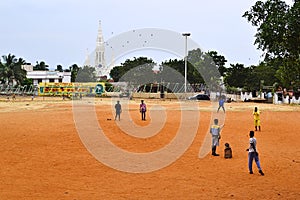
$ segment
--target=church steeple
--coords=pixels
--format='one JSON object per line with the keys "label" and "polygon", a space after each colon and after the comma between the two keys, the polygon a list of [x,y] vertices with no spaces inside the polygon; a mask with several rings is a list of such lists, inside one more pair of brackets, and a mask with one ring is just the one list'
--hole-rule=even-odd
{"label": "church steeple", "polygon": [[99,69],[105,67],[105,59],[104,55],[105,51],[104,41],[103,37],[101,24],[101,20],[99,20],[99,22],[98,33],[96,42],[95,59],[95,66],[97,73],[102,70]]}

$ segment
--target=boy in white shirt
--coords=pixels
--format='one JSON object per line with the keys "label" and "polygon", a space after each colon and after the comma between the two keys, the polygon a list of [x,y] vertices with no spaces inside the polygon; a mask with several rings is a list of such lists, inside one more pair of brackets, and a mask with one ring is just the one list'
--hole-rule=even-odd
{"label": "boy in white shirt", "polygon": [[259,159],[258,154],[256,147],[256,138],[254,136],[254,131],[250,131],[249,135],[250,137],[249,141],[250,145],[248,149],[246,150],[249,152],[248,155],[248,161],[249,173],[252,174],[253,174],[252,166],[253,160],[254,159],[260,174],[263,176],[264,176],[264,174],[261,168]]}

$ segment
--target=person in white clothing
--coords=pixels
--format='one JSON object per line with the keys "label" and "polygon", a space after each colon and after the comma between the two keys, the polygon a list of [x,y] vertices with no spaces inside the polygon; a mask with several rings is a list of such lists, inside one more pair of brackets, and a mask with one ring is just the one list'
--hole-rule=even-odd
{"label": "person in white clothing", "polygon": [[263,176],[264,174],[261,168],[260,163],[260,162],[256,146],[256,138],[254,136],[254,131],[250,131],[249,135],[250,137],[249,141],[250,145],[248,149],[247,148],[248,154],[248,163],[249,173],[252,174],[253,174],[252,166],[253,160],[254,159],[260,174]]}

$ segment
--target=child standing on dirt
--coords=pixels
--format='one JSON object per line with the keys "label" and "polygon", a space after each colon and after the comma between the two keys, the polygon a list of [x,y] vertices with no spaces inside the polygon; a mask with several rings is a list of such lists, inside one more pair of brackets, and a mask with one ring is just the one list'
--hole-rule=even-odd
{"label": "child standing on dirt", "polygon": [[220,108],[222,108],[225,114],[225,110],[224,105],[226,97],[224,96],[222,96],[219,101],[219,106],[217,112],[219,112]]}
{"label": "child standing on dirt", "polygon": [[261,168],[257,150],[256,145],[256,138],[254,136],[254,131],[250,131],[249,135],[250,137],[249,141],[250,145],[248,149],[247,148],[248,154],[248,163],[249,173],[252,174],[253,174],[252,166],[253,162],[253,158],[255,161],[260,174],[263,176],[264,176],[264,174]]}
{"label": "child standing on dirt", "polygon": [[115,103],[115,110],[116,112],[115,117],[115,121],[117,118],[117,116],[120,122],[120,115],[122,111],[122,110],[121,106],[120,101],[117,101],[116,105]]}
{"label": "child standing on dirt", "polygon": [[221,128],[223,128],[218,125],[218,119],[214,119],[214,124],[211,126],[210,131],[210,132],[212,136],[212,155],[214,156],[218,156],[220,155],[216,153],[216,149],[218,145],[219,147],[219,141],[221,138],[220,131],[221,133]]}
{"label": "child standing on dirt", "polygon": [[257,107],[255,107],[254,110],[253,114],[254,120],[255,130],[256,132],[258,127],[259,131],[261,130],[260,121],[260,113]]}
{"label": "child standing on dirt", "polygon": [[225,143],[224,156],[224,158],[229,159],[227,158],[232,158],[232,150],[229,144],[230,143]]}

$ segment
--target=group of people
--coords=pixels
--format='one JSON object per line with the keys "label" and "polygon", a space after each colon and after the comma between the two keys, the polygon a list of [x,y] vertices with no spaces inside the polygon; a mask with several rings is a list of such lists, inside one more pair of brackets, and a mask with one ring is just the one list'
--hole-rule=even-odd
{"label": "group of people", "polygon": [[[249,148],[247,148],[248,154],[248,164],[249,174],[253,174],[252,164],[254,159],[259,172],[263,177],[264,174],[261,167],[258,152],[256,146],[257,142],[255,137],[254,136],[254,131],[250,131],[249,134],[250,139],[249,140]],[[210,132],[212,136],[212,155],[214,156],[218,156],[220,155],[216,153],[216,149],[219,145],[219,141],[221,138],[221,130],[224,126],[225,125],[220,126],[219,124],[218,126],[218,119],[214,119],[214,124],[210,127]],[[255,107],[253,113],[255,131],[261,131],[260,120],[260,113],[257,107]],[[229,144],[230,143],[225,143],[224,156],[226,158],[232,158],[232,150]],[[220,108],[223,108],[224,113],[225,113],[224,102],[219,103],[219,107],[217,111],[218,112]]]}
{"label": "group of people", "polygon": [[[145,121],[146,121],[146,115],[147,107],[144,101],[145,100],[141,100],[140,106],[139,110],[140,110],[142,120]],[[115,103],[115,109],[116,113],[115,116],[115,120],[117,120],[117,117],[120,122],[120,116],[122,111],[122,107],[121,106],[120,101],[117,101],[116,105]]]}
{"label": "group of people", "polygon": [[[260,162],[257,150],[256,145],[257,142],[255,137],[254,136],[254,131],[250,131],[249,136],[250,137],[249,142],[249,148],[247,149],[248,153],[248,163],[249,173],[253,175],[252,164],[254,159],[255,161],[260,174],[263,176],[264,174],[261,168],[260,163]],[[218,156],[220,155],[216,153],[217,146],[219,146],[219,141],[221,138],[221,129],[225,126],[223,125],[218,125],[219,121],[218,119],[214,119],[214,124],[210,127],[210,132],[212,136],[212,155],[214,156]],[[261,131],[260,120],[260,113],[257,107],[255,107],[253,112],[254,122],[255,131],[259,130],[260,131]],[[140,110],[142,120],[145,121],[146,119],[146,113],[147,109],[144,100],[141,100],[141,102],[139,108],[139,112]],[[229,144],[230,143],[225,143],[224,156],[224,158],[229,159],[227,158],[232,158],[232,150]],[[115,120],[120,120],[120,115],[122,111],[122,108],[119,100],[115,105],[115,112],[116,110]],[[220,108],[222,108],[225,114],[225,110],[224,106],[225,100],[223,97],[219,102],[219,107],[217,111],[218,113]]]}

